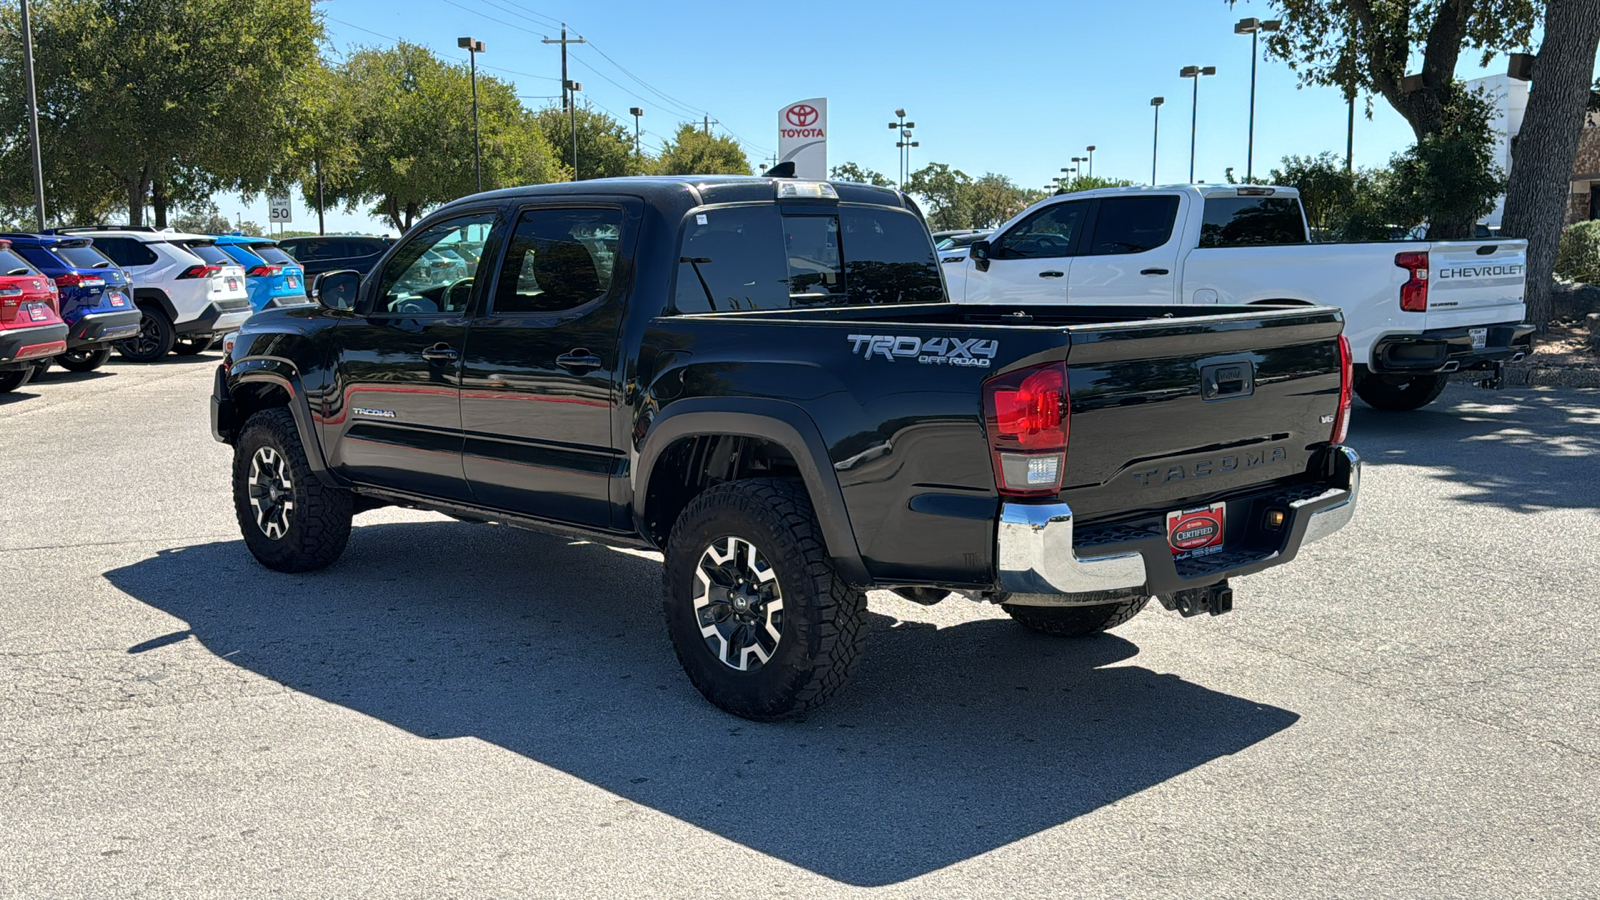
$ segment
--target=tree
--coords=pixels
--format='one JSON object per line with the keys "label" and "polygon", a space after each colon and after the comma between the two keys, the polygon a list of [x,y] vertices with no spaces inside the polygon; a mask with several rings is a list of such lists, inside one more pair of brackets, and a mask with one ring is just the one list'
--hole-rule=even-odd
{"label": "tree", "polygon": [[971,183],[966,190],[970,197],[971,227],[994,228],[1044,195],[1043,191],[1027,191],[1017,186],[1010,178],[994,173],[987,173]]}
{"label": "tree", "polygon": [[1544,330],[1551,319],[1550,287],[1561,234],[1570,177],[1591,98],[1589,83],[1600,42],[1600,0],[1548,0],[1545,21],[1545,29],[1534,72],[1535,77],[1513,153],[1501,235],[1528,239],[1526,296],[1530,320]]}
{"label": "tree", "polygon": [[179,232],[203,234],[229,234],[234,228],[234,224],[220,212],[216,205],[208,203],[185,211],[172,218],[171,226]]}
{"label": "tree", "polygon": [[972,181],[966,174],[943,163],[931,163],[910,175],[906,187],[908,192],[922,198],[929,224],[933,230],[951,230],[972,227],[971,198],[967,190]]}
{"label": "tree", "polygon": [[1475,220],[1491,211],[1505,186],[1504,174],[1495,163],[1488,123],[1491,109],[1488,99],[1459,90],[1451,103],[1444,108],[1437,129],[1391,160],[1390,214],[1397,223],[1428,222],[1430,239],[1459,239],[1472,237]]}
{"label": "tree", "polygon": [[[34,20],[42,150],[49,177],[47,196],[74,218],[125,205],[132,224],[142,224],[146,202],[153,204],[157,226],[164,225],[169,204],[200,201],[216,190],[263,184],[276,166],[281,131],[276,125],[294,72],[314,62],[324,29],[311,3],[254,0],[42,0]],[[0,164],[5,202],[14,202],[15,173],[30,179],[23,104],[7,103],[0,115]],[[9,7],[0,13],[0,83],[5,96],[22,97],[18,15]]]}
{"label": "tree", "polygon": [[847,161],[830,169],[830,180],[837,181],[860,183],[883,187],[894,187],[894,182],[882,174],[874,170],[860,166],[856,163]]}
{"label": "tree", "polygon": [[[325,197],[352,212],[358,203],[372,203],[371,214],[383,217],[402,234],[427,208],[476,191],[473,167],[472,89],[467,71],[447,63],[419,45],[402,42],[392,49],[363,49],[349,55],[337,76],[336,89],[344,94],[337,104],[347,117],[347,140],[353,145],[355,157],[347,176],[325,187]],[[478,84],[484,189],[562,180],[570,174],[559,162],[531,114],[520,103],[511,84],[480,74]]]}
{"label": "tree", "polygon": [[708,135],[691,124],[682,124],[673,139],[666,144],[656,162],[655,170],[662,175],[718,174],[752,174],[750,163],[737,141],[730,137]]}
{"label": "tree", "polygon": [[639,174],[644,170],[643,160],[634,153],[633,137],[627,128],[607,114],[585,107],[576,108],[571,118],[566,110],[558,106],[551,106],[534,112],[533,118],[558,159],[569,168],[573,162],[573,121],[576,123],[577,147],[577,176],[581,179],[616,177]]}
{"label": "tree", "polygon": [[[1481,53],[1484,64],[1495,54],[1526,46],[1543,10],[1537,0],[1270,0],[1284,22],[1281,30],[1267,36],[1267,54],[1285,61],[1298,74],[1302,85],[1338,86],[1346,96],[1377,93],[1409,122],[1418,141],[1440,130],[1456,94],[1455,70],[1463,48]],[[1407,66],[1420,57],[1420,83],[1407,90]]]}
{"label": "tree", "polygon": [[1314,156],[1289,156],[1282,159],[1281,167],[1270,171],[1270,183],[1294,188],[1298,191],[1308,226],[1319,236],[1331,230],[1342,211],[1352,205],[1355,199],[1357,176],[1346,170],[1342,161],[1330,150]]}
{"label": "tree", "polygon": [[1061,185],[1057,193],[1070,193],[1107,188],[1124,187],[1132,186],[1135,182],[1125,179],[1108,178],[1101,176],[1078,175]]}

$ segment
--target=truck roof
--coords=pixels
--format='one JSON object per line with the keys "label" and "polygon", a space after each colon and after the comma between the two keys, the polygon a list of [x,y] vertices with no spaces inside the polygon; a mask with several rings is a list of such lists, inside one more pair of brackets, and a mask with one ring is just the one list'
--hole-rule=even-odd
{"label": "truck roof", "polygon": [[1076,198],[1086,198],[1135,194],[1185,192],[1204,198],[1220,196],[1247,196],[1254,192],[1267,191],[1272,196],[1298,198],[1298,189],[1291,187],[1260,184],[1223,184],[1182,184],[1142,185],[1122,187],[1111,187],[1054,195],[1050,199],[1068,196]]}
{"label": "truck roof", "polygon": [[[618,195],[639,197],[650,203],[679,204],[695,206],[717,203],[748,202],[776,199],[778,183],[817,183],[799,179],[730,175],[686,175],[682,176],[634,176],[523,186],[490,191],[453,201],[448,207],[483,199],[509,199],[526,196],[577,195]],[[830,182],[842,201],[906,207],[907,203],[901,193],[893,189],[851,182]]]}

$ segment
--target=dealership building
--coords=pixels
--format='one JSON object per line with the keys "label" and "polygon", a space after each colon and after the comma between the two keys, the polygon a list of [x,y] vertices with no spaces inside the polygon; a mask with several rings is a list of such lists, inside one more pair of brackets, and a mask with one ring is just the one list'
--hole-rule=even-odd
{"label": "dealership building", "polygon": [[[1468,90],[1483,90],[1495,108],[1489,124],[1495,136],[1495,161],[1508,175],[1512,165],[1511,148],[1521,127],[1527,105],[1530,82],[1505,75],[1496,75],[1465,82]],[[1569,184],[1566,224],[1591,219],[1600,219],[1600,110],[1600,102],[1591,102]],[[1497,200],[1495,210],[1483,221],[1492,227],[1500,226],[1504,201],[1503,196]]]}

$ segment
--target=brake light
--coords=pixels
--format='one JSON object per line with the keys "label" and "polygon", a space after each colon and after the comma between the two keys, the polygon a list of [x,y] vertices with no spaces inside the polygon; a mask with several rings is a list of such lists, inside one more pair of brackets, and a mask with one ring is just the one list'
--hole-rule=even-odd
{"label": "brake light", "polygon": [[104,277],[83,275],[76,273],[66,273],[55,277],[53,281],[57,287],[98,287],[105,285]]}
{"label": "brake light", "polygon": [[272,265],[259,265],[249,269],[246,273],[248,277],[272,276],[276,276],[280,274],[282,270],[282,266]]}
{"label": "brake light", "polygon": [[1001,494],[1012,496],[1048,495],[1058,492],[1062,481],[1070,424],[1070,399],[1065,363],[1057,362],[1002,374],[985,382],[983,389],[985,419],[997,484]]}
{"label": "brake light", "polygon": [[193,265],[176,277],[181,279],[206,278],[216,274],[221,271],[221,267],[213,265]]}
{"label": "brake light", "polygon": [[1414,312],[1426,312],[1428,303],[1429,255],[1427,251],[1397,252],[1394,262],[1397,267],[1408,270],[1410,278],[1401,288],[1400,306],[1403,311]]}
{"label": "brake light", "polygon": [[1341,379],[1339,404],[1329,442],[1336,445],[1343,442],[1347,436],[1353,401],[1353,354],[1347,337],[1341,334],[1338,339]]}

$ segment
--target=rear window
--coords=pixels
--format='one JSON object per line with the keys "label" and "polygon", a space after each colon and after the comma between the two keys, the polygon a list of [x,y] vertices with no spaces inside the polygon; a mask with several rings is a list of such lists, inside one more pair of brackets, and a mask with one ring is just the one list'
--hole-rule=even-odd
{"label": "rear window", "polygon": [[1204,204],[1204,215],[1199,245],[1200,249],[1260,245],[1307,244],[1308,239],[1298,200],[1291,198],[1253,197],[1222,197],[1208,197]]}
{"label": "rear window", "polygon": [[216,246],[229,256],[238,264],[250,267],[263,264],[264,260],[250,248],[243,245],[230,244]]}
{"label": "rear window", "polygon": [[141,242],[130,238],[108,237],[100,237],[95,239],[94,247],[118,265],[126,267],[150,265],[156,263],[158,256]]}
{"label": "rear window", "polygon": [[33,274],[34,270],[27,260],[9,248],[0,249],[0,275],[24,275]]}
{"label": "rear window", "polygon": [[180,245],[194,254],[210,265],[238,265],[238,262],[216,246],[209,244],[184,244]]}
{"label": "rear window", "polygon": [[1102,199],[1096,219],[1089,255],[1110,255],[1140,253],[1153,250],[1166,244],[1171,235],[1179,203],[1178,196],[1117,197]]}
{"label": "rear window", "polygon": [[52,248],[55,255],[74,267],[87,269],[110,268],[115,264],[108,257],[92,246],[57,246]]}
{"label": "rear window", "polygon": [[274,265],[296,265],[296,261],[279,247],[268,245],[253,245],[248,245],[248,251]]}
{"label": "rear window", "polygon": [[944,301],[945,296],[932,243],[923,222],[905,211],[881,207],[843,205],[813,214],[781,214],[775,204],[711,210],[694,215],[683,239],[673,308],[682,313],[740,310],[771,310],[803,307]]}

